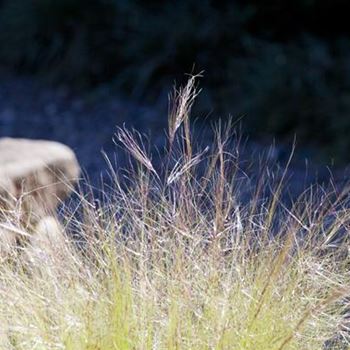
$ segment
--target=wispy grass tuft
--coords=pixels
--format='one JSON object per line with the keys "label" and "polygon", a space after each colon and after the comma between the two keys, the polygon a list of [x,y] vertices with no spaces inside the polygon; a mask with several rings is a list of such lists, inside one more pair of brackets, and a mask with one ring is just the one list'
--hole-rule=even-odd
{"label": "wispy grass tuft", "polygon": [[[336,188],[311,187],[291,203],[283,204],[282,187],[286,172],[276,176],[268,166],[254,182],[242,169],[237,150],[232,148],[232,124],[219,124],[215,130],[215,145],[197,150],[190,139],[189,112],[196,94],[195,80],[192,76],[187,86],[176,95],[169,120],[169,148],[163,171],[158,173],[138,136],[124,129],[118,129],[117,138],[139,165],[139,171],[131,172],[127,187],[121,184],[116,170],[114,191],[104,196],[103,204],[97,208],[95,201],[89,202],[83,194],[79,206],[65,216],[63,230],[55,229],[55,237],[45,240],[33,240],[19,249],[15,247],[11,258],[3,258],[0,268],[0,349],[135,350],[206,350],[320,350],[334,338],[346,344],[348,324],[347,319],[349,286],[348,225],[350,217],[346,190],[339,194]],[[50,226],[43,233],[48,235]]]}

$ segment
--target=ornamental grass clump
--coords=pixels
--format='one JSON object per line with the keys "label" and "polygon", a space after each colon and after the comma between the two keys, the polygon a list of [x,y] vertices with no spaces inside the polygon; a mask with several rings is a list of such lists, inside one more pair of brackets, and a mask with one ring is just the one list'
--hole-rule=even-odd
{"label": "ornamental grass clump", "polygon": [[335,349],[341,345],[346,349],[348,297],[350,285],[347,226],[350,218],[346,190],[341,191],[334,186],[327,189],[317,186],[310,187],[298,197],[285,201],[284,184],[289,172],[264,165],[258,175],[249,175],[250,166],[241,161],[236,135],[231,122],[225,126],[219,123],[214,129],[214,141],[210,147],[199,147],[192,140],[189,116],[192,103],[196,94],[195,77],[191,77],[186,87],[175,92],[174,104],[170,109],[167,152],[162,167],[154,165],[137,133],[123,128],[118,130],[115,141],[122,144],[133,158],[129,168],[123,172],[111,170],[114,186],[97,201],[92,193],[78,194],[79,202],[64,209],[62,229],[55,241],[42,244],[27,243],[13,249],[12,254],[0,263],[0,349],[135,350],[213,350],[319,350],[323,348]]}

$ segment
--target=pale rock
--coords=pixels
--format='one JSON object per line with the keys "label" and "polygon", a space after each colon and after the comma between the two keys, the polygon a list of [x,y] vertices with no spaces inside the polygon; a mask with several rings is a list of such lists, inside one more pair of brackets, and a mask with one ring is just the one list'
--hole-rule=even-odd
{"label": "pale rock", "polygon": [[8,251],[21,236],[20,231],[32,233],[41,232],[41,240],[44,234],[48,234],[48,240],[59,231],[58,224],[55,217],[58,204],[70,194],[80,174],[80,169],[74,152],[68,147],[57,142],[37,140],[6,138],[0,138],[0,253]]}
{"label": "pale rock", "polygon": [[74,153],[70,148],[60,143],[49,141],[21,139],[3,138],[0,141],[0,209],[12,209],[19,206],[25,216],[31,215],[34,220],[53,213],[57,207],[58,203],[66,198],[70,193],[80,173],[80,169]]}

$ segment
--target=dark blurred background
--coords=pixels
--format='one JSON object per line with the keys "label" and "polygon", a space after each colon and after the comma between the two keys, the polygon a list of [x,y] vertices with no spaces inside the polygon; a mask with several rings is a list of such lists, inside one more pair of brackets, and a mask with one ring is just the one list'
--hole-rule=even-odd
{"label": "dark blurred background", "polygon": [[[350,29],[348,0],[300,0],[288,1],[268,0],[264,1],[252,0],[213,1],[207,0],[146,1],[120,0],[0,0],[0,65],[3,78],[0,84],[0,132],[14,136],[55,138],[76,147],[87,141],[72,132],[69,139],[62,123],[78,133],[86,130],[89,140],[99,134],[99,130],[106,129],[104,135],[113,135],[115,125],[127,121],[144,130],[153,125],[164,125],[166,118],[162,113],[167,102],[166,96],[174,82],[183,83],[186,79],[185,73],[205,72],[200,84],[203,90],[198,99],[194,115],[209,120],[230,115],[236,118],[242,117],[243,128],[254,142],[261,144],[270,143],[274,137],[280,145],[288,145],[296,134],[300,158],[308,157],[317,162],[345,166],[350,159]],[[111,145],[101,137],[100,147]],[[21,121],[21,129],[14,129],[15,121]],[[154,106],[155,111],[148,109],[147,105]],[[33,128],[32,119],[38,120]]]}

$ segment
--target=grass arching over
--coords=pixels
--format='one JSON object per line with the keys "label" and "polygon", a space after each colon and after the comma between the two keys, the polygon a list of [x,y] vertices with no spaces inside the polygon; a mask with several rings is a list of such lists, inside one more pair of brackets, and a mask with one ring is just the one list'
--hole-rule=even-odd
{"label": "grass arching over", "polygon": [[[99,209],[82,194],[79,208],[81,216],[66,214],[65,221],[78,235],[56,232],[56,240],[43,246],[28,243],[20,249],[13,247],[12,257],[2,259],[0,269],[0,349],[132,350],[188,350],[277,350],[322,349],[326,341],[338,335],[346,337],[347,296],[349,292],[349,273],[348,240],[346,228],[350,215],[347,205],[347,192],[311,187],[290,205],[284,205],[281,195],[285,172],[275,184],[268,180],[272,170],[267,170],[254,185],[241,175],[236,149],[230,149],[231,127],[216,126],[214,148],[197,151],[192,142],[189,121],[189,113],[196,94],[195,77],[191,77],[186,87],[175,92],[173,104],[169,114],[168,153],[161,172],[156,170],[137,134],[120,128],[116,136],[137,162],[128,171],[128,186],[121,185],[118,173],[113,172],[115,188]],[[250,192],[250,200],[241,201],[242,192]]]}

